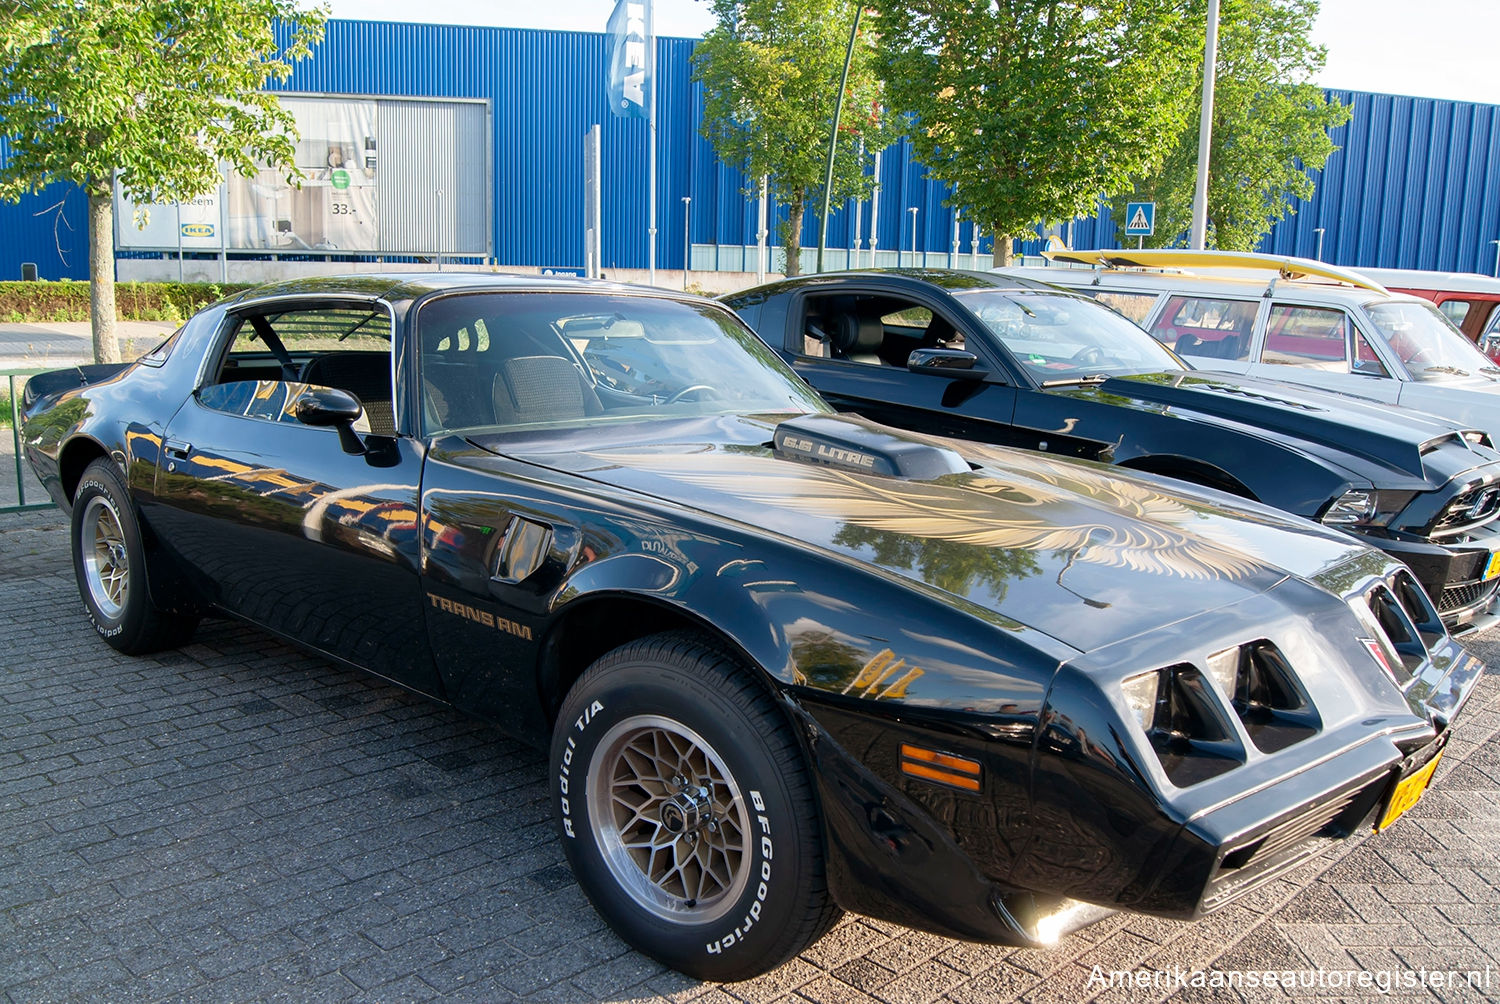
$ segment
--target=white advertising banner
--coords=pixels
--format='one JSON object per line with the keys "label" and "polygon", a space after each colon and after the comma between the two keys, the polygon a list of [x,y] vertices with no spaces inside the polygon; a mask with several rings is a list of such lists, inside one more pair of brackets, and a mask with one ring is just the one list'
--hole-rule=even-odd
{"label": "white advertising banner", "polygon": [[121,195],[117,195],[116,206],[117,247],[182,248],[186,250],[220,250],[222,246],[221,215],[222,187],[209,194],[180,203],[135,203]]}
{"label": "white advertising banner", "polygon": [[380,251],[376,190],[377,164],[377,122],[375,101],[283,98],[282,105],[294,114],[299,135],[294,163],[304,176],[299,188],[288,182],[280,171],[263,170],[253,177],[232,176],[228,182],[228,244],[233,249],[292,251]]}
{"label": "white advertising banner", "polygon": [[488,254],[491,246],[489,113],[486,102],[457,99],[419,99],[284,94],[279,102],[293,117],[298,135],[292,159],[299,175],[264,167],[249,176],[230,175],[215,191],[182,204],[136,204],[116,194],[116,247],[124,252],[225,252],[254,255],[328,256],[402,254]]}

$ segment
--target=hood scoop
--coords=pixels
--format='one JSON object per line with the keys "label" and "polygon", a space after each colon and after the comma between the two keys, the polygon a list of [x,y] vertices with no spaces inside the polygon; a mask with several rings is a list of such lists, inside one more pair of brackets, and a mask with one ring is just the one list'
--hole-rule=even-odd
{"label": "hood scoop", "polygon": [[781,422],[775,429],[771,446],[779,458],[823,465],[861,473],[918,481],[931,480],[945,475],[970,472],[971,466],[955,451],[902,435],[894,430],[850,416],[806,415]]}

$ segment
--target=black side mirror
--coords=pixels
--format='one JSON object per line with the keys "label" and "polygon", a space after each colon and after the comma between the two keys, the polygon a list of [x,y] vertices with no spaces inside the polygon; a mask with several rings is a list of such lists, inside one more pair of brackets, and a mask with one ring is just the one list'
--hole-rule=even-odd
{"label": "black side mirror", "polygon": [[351,425],[362,415],[362,406],[354,396],[340,389],[323,387],[307,387],[293,406],[293,415],[300,423],[314,427],[335,427],[338,433],[341,447],[347,454],[364,455],[368,450]]}
{"label": "black side mirror", "polygon": [[940,348],[919,348],[912,351],[908,359],[907,367],[911,372],[948,377],[954,379],[981,380],[989,376],[989,371],[978,366],[978,357],[973,353],[965,350]]}

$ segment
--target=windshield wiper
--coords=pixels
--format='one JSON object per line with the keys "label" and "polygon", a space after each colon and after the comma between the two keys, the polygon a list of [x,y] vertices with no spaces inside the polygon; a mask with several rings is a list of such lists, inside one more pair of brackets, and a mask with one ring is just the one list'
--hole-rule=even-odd
{"label": "windshield wiper", "polygon": [[1087,385],[1096,385],[1101,384],[1109,379],[1109,374],[1092,374],[1068,378],[1060,378],[1041,382],[1039,386],[1043,388],[1062,386]]}

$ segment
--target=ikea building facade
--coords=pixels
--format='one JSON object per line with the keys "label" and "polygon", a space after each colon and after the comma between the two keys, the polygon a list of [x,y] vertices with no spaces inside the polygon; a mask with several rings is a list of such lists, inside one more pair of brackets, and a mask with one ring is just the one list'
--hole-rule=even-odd
{"label": "ikea building facade", "polygon": [[[600,263],[604,269],[647,269],[647,124],[610,115],[606,91],[607,38],[600,33],[332,20],[323,41],[280,89],[299,123],[298,165],[307,179],[295,188],[278,175],[230,179],[217,191],[183,206],[118,206],[117,247],[123,259],[187,262],[189,273],[236,276],[241,261],[458,261],[583,272],[585,265],[585,134],[601,125]],[[1339,148],[1317,177],[1316,195],[1278,223],[1260,250],[1315,257],[1343,265],[1492,272],[1500,242],[1500,106],[1335,90],[1354,115],[1332,135]],[[699,133],[703,97],[691,78],[692,39],[661,38],[657,43],[657,268],[756,272],[759,207],[753,181],[720,161]],[[877,199],[837,206],[828,227],[829,266],[921,264],[987,267],[991,239],[944,205],[949,189],[929,180],[904,139],[881,154]],[[15,205],[0,203],[0,279],[20,278],[23,263],[35,263],[42,279],[87,276],[87,205],[80,189],[56,185]],[[1095,215],[1062,228],[1074,247],[1116,247],[1115,223]],[[808,213],[803,244],[816,245],[817,219]],[[759,265],[783,272],[779,251]],[[1040,251],[1041,240],[1019,243],[1022,253]],[[782,213],[769,207],[771,232]]]}

